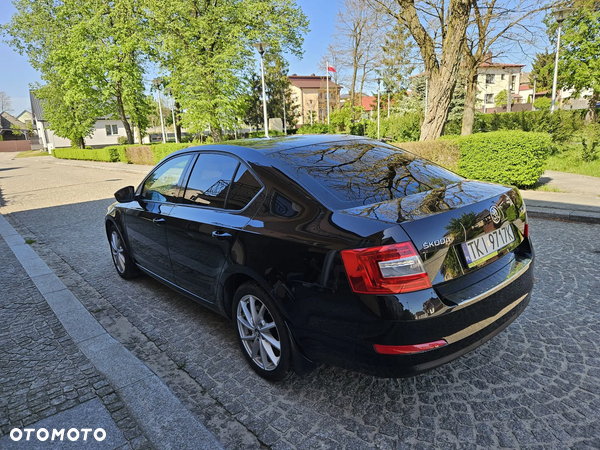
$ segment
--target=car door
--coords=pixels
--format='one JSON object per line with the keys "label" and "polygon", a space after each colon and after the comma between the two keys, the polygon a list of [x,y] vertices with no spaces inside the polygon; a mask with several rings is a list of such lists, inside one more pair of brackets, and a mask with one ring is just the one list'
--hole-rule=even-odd
{"label": "car door", "polygon": [[192,158],[189,154],[175,157],[166,161],[154,170],[145,180],[139,194],[126,212],[125,223],[130,247],[135,261],[145,269],[170,282],[174,282],[172,267],[167,246],[166,226],[172,209],[181,187],[181,181],[186,168]]}
{"label": "car door", "polygon": [[179,203],[175,205],[170,213],[170,221],[167,229],[169,246],[175,281],[178,286],[209,302],[214,302],[217,284],[225,262],[229,255],[238,233],[251,219],[244,214],[244,209],[263,187],[246,166],[233,156],[220,153],[204,153],[199,154],[191,172]]}

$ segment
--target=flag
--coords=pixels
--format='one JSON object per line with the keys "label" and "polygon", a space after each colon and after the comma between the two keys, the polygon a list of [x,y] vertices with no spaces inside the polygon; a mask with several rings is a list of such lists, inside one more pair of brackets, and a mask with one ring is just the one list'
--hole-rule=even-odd
{"label": "flag", "polygon": [[336,70],[332,67],[328,66],[327,69],[328,72],[334,72],[335,74]]}

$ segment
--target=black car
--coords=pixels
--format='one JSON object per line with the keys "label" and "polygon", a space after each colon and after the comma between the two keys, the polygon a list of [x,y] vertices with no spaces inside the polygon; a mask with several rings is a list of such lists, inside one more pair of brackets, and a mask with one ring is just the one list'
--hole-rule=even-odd
{"label": "black car", "polygon": [[255,139],[190,148],[172,154],[161,161],[136,189],[130,186],[118,191],[106,217],[106,229],[116,270],[125,279],[142,271],[233,321],[241,349],[250,366],[265,379],[280,380],[292,369],[301,375],[322,362],[382,377],[410,376],[437,367],[479,346],[509,325],[528,305],[533,284],[533,255],[524,203],[516,188],[468,180],[396,147],[361,137],[308,135],[267,140]]}

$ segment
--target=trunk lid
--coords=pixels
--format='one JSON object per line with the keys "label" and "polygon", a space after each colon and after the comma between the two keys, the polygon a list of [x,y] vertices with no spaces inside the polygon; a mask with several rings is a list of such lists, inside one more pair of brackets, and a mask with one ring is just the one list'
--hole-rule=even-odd
{"label": "trunk lid", "polygon": [[[459,277],[477,270],[498,259],[516,247],[522,241],[526,216],[524,203],[516,188],[474,181],[465,180],[446,186],[420,192],[401,198],[343,210],[344,213],[399,224],[409,236],[419,253],[433,285]],[[495,232],[514,235],[514,241],[485,257],[470,263],[461,244],[472,242],[479,237]],[[500,230],[506,225],[510,226],[510,230]]]}

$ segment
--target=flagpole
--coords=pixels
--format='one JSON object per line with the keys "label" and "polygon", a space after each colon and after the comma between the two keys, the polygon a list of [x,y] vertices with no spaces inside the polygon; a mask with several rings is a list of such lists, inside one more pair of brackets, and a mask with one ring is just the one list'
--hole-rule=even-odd
{"label": "flagpole", "polygon": [[327,123],[329,126],[329,113],[330,109],[329,100],[329,65],[327,60],[326,65],[326,73],[327,93]]}

